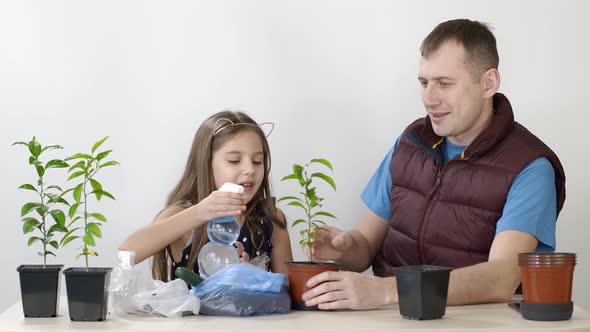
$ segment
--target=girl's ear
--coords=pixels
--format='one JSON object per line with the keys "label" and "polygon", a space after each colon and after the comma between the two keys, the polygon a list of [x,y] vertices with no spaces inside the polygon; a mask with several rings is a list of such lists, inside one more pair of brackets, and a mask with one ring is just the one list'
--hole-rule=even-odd
{"label": "girl's ear", "polygon": [[483,88],[483,94],[484,98],[491,98],[499,90],[500,82],[500,75],[497,69],[491,68],[486,71],[482,76],[481,80],[481,84]]}

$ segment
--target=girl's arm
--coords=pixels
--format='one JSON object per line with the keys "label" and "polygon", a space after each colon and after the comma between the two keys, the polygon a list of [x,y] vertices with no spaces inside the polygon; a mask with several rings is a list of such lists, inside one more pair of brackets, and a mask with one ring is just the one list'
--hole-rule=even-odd
{"label": "girl's arm", "polygon": [[[285,262],[293,261],[290,239],[287,229],[288,225],[285,229],[281,228],[275,224],[273,227],[272,239],[271,240],[273,246],[271,256],[271,271],[275,273],[282,273],[287,274],[287,265]],[[278,210],[280,217],[285,220],[284,214],[279,210]]]}
{"label": "girl's arm", "polygon": [[151,224],[143,227],[132,234],[120,245],[119,250],[130,251],[135,251],[135,263],[137,264],[150,257],[167,246],[171,245],[172,252],[178,252],[176,247],[183,247],[186,242],[186,238],[192,229],[205,222],[196,215],[194,209],[178,206],[171,206],[160,213]]}
{"label": "girl's arm", "polygon": [[[237,216],[247,209],[243,199],[243,194],[215,191],[207,197],[197,204],[190,207],[170,206],[157,216],[153,223],[142,228],[135,232],[120,245],[119,250],[130,251],[135,251],[135,263],[137,264],[150,257],[170,244],[173,252],[182,252],[187,239],[188,233],[193,229],[208,222],[206,221],[225,216]],[[179,247],[181,251],[177,251]]]}

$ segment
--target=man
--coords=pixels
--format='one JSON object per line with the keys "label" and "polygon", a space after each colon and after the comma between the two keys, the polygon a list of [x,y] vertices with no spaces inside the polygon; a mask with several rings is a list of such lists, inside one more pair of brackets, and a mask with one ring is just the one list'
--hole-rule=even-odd
{"label": "man", "polygon": [[[421,96],[427,115],[411,124],[397,140],[361,195],[369,210],[354,231],[347,233],[332,227],[326,232],[318,232],[313,254],[316,259],[338,261],[344,270],[358,272],[325,272],[310,279],[306,285],[311,289],[302,296],[308,306],[319,305],[319,309],[369,309],[397,302],[395,267],[424,264],[453,267],[449,283],[448,304],[461,304],[509,301],[520,283],[520,273],[516,262],[518,253],[536,251],[553,251],[555,247],[555,222],[565,200],[565,175],[558,158],[546,145],[514,120],[511,106],[507,98],[498,92],[500,79],[495,38],[487,26],[475,21],[461,19],[440,23],[422,42],[418,79],[421,87]],[[375,276],[358,274],[372,265]]]}

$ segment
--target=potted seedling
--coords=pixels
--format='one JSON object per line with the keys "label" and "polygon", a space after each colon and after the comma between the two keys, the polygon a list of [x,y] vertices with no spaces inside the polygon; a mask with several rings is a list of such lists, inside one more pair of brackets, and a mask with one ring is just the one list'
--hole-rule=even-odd
{"label": "potted seedling", "polygon": [[41,156],[45,151],[63,148],[58,145],[43,146],[34,136],[29,142],[18,141],[12,144],[27,146],[29,153],[28,163],[36,170],[37,180],[32,183],[23,184],[18,188],[34,192],[36,199],[25,204],[21,207],[22,229],[24,234],[30,235],[27,243],[29,247],[34,244],[42,246],[38,255],[43,257],[43,265],[21,265],[16,269],[19,273],[24,317],[55,317],[59,309],[59,294],[62,265],[47,264],[47,256],[55,256],[54,250],[59,248],[59,244],[55,239],[56,233],[67,231],[65,224],[65,214],[58,206],[70,204],[62,197],[66,193],[59,186],[46,183],[45,176],[50,169],[68,167],[67,163],[60,159],[52,159],[45,163],[41,160]]}
{"label": "potted seedling", "polygon": [[73,165],[68,170],[70,175],[68,181],[76,179],[77,183],[73,188],[72,193],[74,201],[70,207],[68,213],[69,218],[68,231],[61,240],[62,245],[66,245],[72,241],[81,242],[80,252],[76,258],[85,257],[85,267],[79,268],[69,268],[65,270],[67,294],[70,318],[73,321],[101,321],[105,319],[108,308],[108,286],[111,268],[89,268],[88,256],[98,256],[97,250],[92,249],[95,245],[95,239],[102,237],[101,225],[108,220],[102,213],[90,211],[90,200],[98,202],[105,197],[115,200],[112,194],[105,190],[96,177],[104,167],[120,165],[117,161],[106,161],[106,157],[110,154],[112,150],[105,150],[100,152],[96,151],[108,137],[108,136],[95,143],[92,148],[90,154],[82,153],[75,154],[65,159],[67,161],[72,161]]}
{"label": "potted seedling", "polygon": [[294,195],[281,197],[277,202],[282,201],[288,202],[287,205],[297,207],[304,215],[292,222],[291,227],[300,229],[299,232],[301,239],[299,243],[302,248],[308,255],[310,261],[297,261],[288,263],[288,271],[290,292],[292,301],[292,308],[299,310],[318,310],[317,306],[311,307],[306,306],[304,302],[301,298],[301,295],[308,290],[306,283],[308,279],[324,271],[336,271],[340,268],[338,264],[331,262],[314,262],[311,254],[314,244],[315,231],[325,229],[326,222],[322,220],[325,218],[336,218],[334,215],[321,209],[324,198],[318,196],[317,188],[313,179],[320,179],[336,191],[336,185],[333,178],[321,172],[311,170],[316,166],[326,168],[333,172],[333,166],[327,159],[313,159],[303,166],[297,164],[293,165],[293,173],[282,178],[281,181],[294,180],[298,183],[300,191]]}

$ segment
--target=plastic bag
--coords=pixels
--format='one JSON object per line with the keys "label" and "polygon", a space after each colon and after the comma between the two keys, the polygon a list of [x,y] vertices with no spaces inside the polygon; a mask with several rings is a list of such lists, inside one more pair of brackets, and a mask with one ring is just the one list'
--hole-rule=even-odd
{"label": "plastic bag", "polygon": [[200,302],[198,297],[191,295],[186,283],[179,279],[177,279],[166,283],[162,282],[155,290],[138,293],[131,297],[130,302],[130,309],[143,313],[161,315],[168,317],[179,317],[191,314],[199,314],[199,306]]}
{"label": "plastic bag", "polygon": [[200,303],[198,298],[190,294],[188,287],[182,280],[177,280],[167,283],[152,279],[149,271],[140,269],[141,265],[134,265],[135,252],[123,251],[118,251],[119,263],[112,271],[109,286],[109,314],[122,315],[129,313],[139,314],[160,315],[167,317],[178,317],[190,314],[198,314]]}
{"label": "plastic bag", "polygon": [[241,263],[228,266],[216,272],[190,291],[194,295],[201,299],[200,313],[205,315],[228,316],[249,316],[279,314],[285,314],[290,311],[291,301],[287,286],[287,275],[268,272],[256,266],[246,263]]}
{"label": "plastic bag", "polygon": [[119,262],[117,266],[115,266],[111,272],[109,286],[109,314],[122,314],[127,313],[129,299],[133,292],[132,288],[135,286],[134,273],[134,262],[135,252],[127,251],[118,251],[117,253]]}

